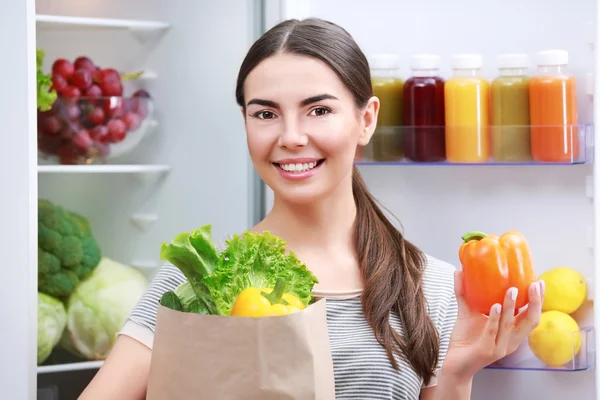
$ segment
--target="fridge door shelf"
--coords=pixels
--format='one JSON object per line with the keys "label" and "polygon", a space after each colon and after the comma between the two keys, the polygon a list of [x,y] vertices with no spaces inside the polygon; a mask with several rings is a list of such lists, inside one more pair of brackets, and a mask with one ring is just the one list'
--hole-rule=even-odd
{"label": "fridge door shelf", "polygon": [[[557,126],[486,126],[486,128],[445,126],[396,126],[378,127],[367,146],[359,147],[356,158],[356,164],[360,166],[395,165],[436,165],[440,166],[491,165],[535,166],[589,164],[593,162],[594,131],[592,123],[584,124]],[[486,143],[472,139],[482,134],[489,139]],[[453,145],[446,140],[449,134],[454,134]]]}
{"label": "fridge door shelf", "polygon": [[[595,360],[594,327],[585,327],[576,332],[544,331],[539,332],[538,338],[543,342],[546,342],[546,347],[549,351],[545,352],[543,357],[554,364],[564,361],[564,363],[557,365],[551,365],[543,361],[535,355],[530,346],[528,340],[525,340],[515,352],[499,360],[485,369],[514,370],[524,370],[570,372],[583,371],[595,368]],[[577,349],[577,342],[579,342],[579,349]],[[557,362],[551,362],[552,359]]]}

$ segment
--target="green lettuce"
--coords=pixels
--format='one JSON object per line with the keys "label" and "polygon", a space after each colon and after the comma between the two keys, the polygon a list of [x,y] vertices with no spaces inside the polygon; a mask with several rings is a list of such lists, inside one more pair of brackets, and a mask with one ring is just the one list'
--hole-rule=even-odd
{"label": "green lettuce", "polygon": [[276,280],[282,277],[287,283],[286,292],[295,295],[307,306],[312,300],[312,289],[318,281],[316,277],[297,257],[293,251],[286,252],[286,242],[281,238],[265,230],[262,234],[245,231],[242,235],[234,235],[227,243],[227,247],[221,254],[218,262],[212,273],[204,277],[203,284],[207,287],[216,306],[219,315],[229,315],[236,299],[240,292],[249,287],[263,288],[274,287]]}
{"label": "green lettuce", "polygon": [[[216,309],[209,292],[202,280],[211,274],[219,259],[219,252],[212,238],[212,225],[205,225],[191,232],[183,232],[179,234],[169,243],[163,243],[161,247],[160,256],[162,260],[168,261],[180,270],[186,278],[188,285],[175,291],[179,297],[184,308],[189,307],[199,314],[216,314]],[[190,288],[196,296],[196,303],[191,307]],[[163,305],[167,306],[172,303],[165,297]]]}

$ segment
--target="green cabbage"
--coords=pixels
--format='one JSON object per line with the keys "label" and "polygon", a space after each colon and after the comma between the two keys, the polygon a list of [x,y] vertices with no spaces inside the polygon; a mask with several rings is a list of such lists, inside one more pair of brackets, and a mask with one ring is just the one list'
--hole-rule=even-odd
{"label": "green cabbage", "polygon": [[40,365],[48,358],[55,346],[59,343],[67,322],[67,315],[63,303],[57,299],[46,294],[38,292],[38,317],[37,340],[37,364]]}
{"label": "green cabbage", "polygon": [[113,346],[116,339],[116,334],[122,327],[133,308],[143,294],[147,286],[147,280],[141,272],[131,267],[103,257],[99,264],[92,274],[81,283],[69,298],[67,305],[67,327],[61,342],[61,346],[81,357],[91,360],[105,359]]}

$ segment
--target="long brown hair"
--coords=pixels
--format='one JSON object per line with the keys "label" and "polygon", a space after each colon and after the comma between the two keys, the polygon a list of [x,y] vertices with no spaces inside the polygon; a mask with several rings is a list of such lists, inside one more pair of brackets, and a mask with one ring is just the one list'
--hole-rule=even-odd
{"label": "long brown hair", "polygon": [[[365,316],[372,327],[378,340],[385,349],[393,368],[400,369],[395,356],[406,359],[427,385],[438,362],[439,346],[437,331],[427,312],[427,306],[423,288],[423,272],[426,258],[419,249],[405,239],[400,231],[387,219],[368,190],[356,167],[354,167],[352,186],[357,210],[353,238],[364,283],[364,292],[362,296],[362,305]],[[280,52],[299,54],[317,58],[330,66],[352,93],[358,108],[364,107],[373,94],[368,61],[350,34],[342,28],[330,22],[314,18],[302,20],[288,20],[280,23],[268,31],[252,45],[240,68],[236,89],[236,100],[240,107],[245,107],[243,86],[248,74],[263,60]],[[390,324],[390,312],[399,315],[404,334],[400,335]]]}

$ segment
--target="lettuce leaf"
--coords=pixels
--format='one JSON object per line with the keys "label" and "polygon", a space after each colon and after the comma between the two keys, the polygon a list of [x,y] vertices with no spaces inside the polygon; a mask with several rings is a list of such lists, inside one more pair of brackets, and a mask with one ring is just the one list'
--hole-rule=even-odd
{"label": "lettuce leaf", "polygon": [[[211,225],[205,225],[191,232],[183,232],[179,234],[169,243],[163,243],[160,252],[160,258],[171,263],[181,271],[189,283],[190,287],[196,295],[200,303],[194,307],[203,312],[212,314],[217,312],[209,292],[202,281],[206,276],[210,275],[217,264],[220,256],[212,237],[212,229]],[[182,293],[175,293],[179,295]]]}
{"label": "lettuce leaf", "polygon": [[36,52],[36,63],[37,85],[37,106],[40,111],[46,111],[50,110],[57,97],[57,93],[52,87],[51,75],[43,72],[43,61],[45,56],[45,52],[37,47]]}
{"label": "lettuce leaf", "polygon": [[229,315],[235,301],[241,291],[249,287],[265,288],[274,286],[277,278],[284,278],[287,282],[286,292],[298,296],[306,307],[313,300],[312,292],[314,285],[319,282],[316,277],[297,257],[292,251],[286,253],[286,242],[281,238],[266,231],[261,234],[246,231],[241,235],[234,235],[227,243],[227,247],[221,254],[219,261],[211,274],[204,277],[202,282],[207,287],[216,306],[219,315]]}

